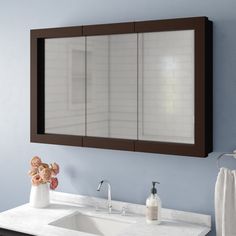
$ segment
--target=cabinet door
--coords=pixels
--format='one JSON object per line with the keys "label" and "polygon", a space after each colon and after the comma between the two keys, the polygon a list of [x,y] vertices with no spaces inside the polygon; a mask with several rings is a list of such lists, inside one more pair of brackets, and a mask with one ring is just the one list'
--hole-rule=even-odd
{"label": "cabinet door", "polygon": [[87,82],[87,117],[86,136],[119,138],[128,139],[137,139],[137,34],[122,34],[120,35],[92,36],[87,37],[87,70],[86,74]]}
{"label": "cabinet door", "polygon": [[0,236],[34,236],[32,235],[31,235],[23,233],[18,232],[5,229],[1,228],[0,229]]}
{"label": "cabinet door", "polygon": [[85,56],[85,37],[75,37],[71,38],[57,38],[45,39],[45,75],[44,73],[45,81],[45,133],[57,134],[80,135],[85,135]]}
{"label": "cabinet door", "polygon": [[141,140],[179,143],[194,144],[194,30],[181,30],[177,31],[158,32],[146,33],[138,33],[138,52],[139,50],[138,65],[139,88],[138,99],[139,108],[138,117],[138,139]]}

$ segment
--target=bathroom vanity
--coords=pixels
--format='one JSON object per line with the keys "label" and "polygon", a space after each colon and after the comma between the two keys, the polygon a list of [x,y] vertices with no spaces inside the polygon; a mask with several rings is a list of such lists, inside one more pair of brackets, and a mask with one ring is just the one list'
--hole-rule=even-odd
{"label": "bathroom vanity", "polygon": [[107,201],[103,199],[56,192],[51,192],[51,204],[48,208],[39,209],[33,208],[26,204],[10,210],[0,213],[0,236],[25,236],[29,235],[50,236],[85,236],[89,235],[94,236],[167,236],[200,236],[207,235],[211,228],[211,217],[207,215],[179,211],[167,209],[162,209],[163,220],[160,225],[147,225],[145,219],[145,206],[141,205],[115,201],[112,202],[113,208],[112,213],[109,214],[107,210]]}
{"label": "bathroom vanity", "polygon": [[150,152],[191,156],[206,157],[212,150],[212,22],[206,17],[186,18],[107,24],[31,30],[31,142],[90,147],[145,152]]}

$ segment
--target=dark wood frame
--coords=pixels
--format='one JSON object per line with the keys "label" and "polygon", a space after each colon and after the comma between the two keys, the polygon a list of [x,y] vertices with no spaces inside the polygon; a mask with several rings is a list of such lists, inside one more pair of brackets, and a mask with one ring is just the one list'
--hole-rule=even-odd
{"label": "dark wood frame", "polygon": [[[162,20],[135,22],[95,25],[59,28],[31,30],[31,142],[89,147],[147,152],[205,157],[212,151],[212,73],[212,22],[206,17],[194,17],[192,18],[186,18]],[[195,32],[195,144],[186,144],[163,142],[135,140],[107,138],[53,134],[45,134],[44,131],[44,45],[44,39],[49,38],[71,37],[116,34],[167,31],[187,30],[192,28]]]}

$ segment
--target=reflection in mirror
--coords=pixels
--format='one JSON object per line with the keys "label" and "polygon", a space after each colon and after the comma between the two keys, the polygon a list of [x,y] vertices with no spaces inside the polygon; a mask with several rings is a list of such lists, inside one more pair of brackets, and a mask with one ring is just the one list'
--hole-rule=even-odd
{"label": "reflection in mirror", "polygon": [[80,135],[85,135],[85,37],[75,37],[71,38],[45,39],[45,133]]}
{"label": "reflection in mirror", "polygon": [[194,54],[194,30],[185,30],[183,31],[155,32],[153,33],[141,33],[138,35],[139,59],[138,57],[139,65],[139,119],[139,127],[138,138],[141,140],[149,140],[167,142],[172,142],[194,144]]}
{"label": "reflection in mirror", "polygon": [[124,35],[95,36],[87,37],[87,50],[88,54],[87,61],[87,73],[92,83],[87,84],[87,136],[107,137],[131,139],[137,139],[137,34],[122,34]]}
{"label": "reflection in mirror", "polygon": [[167,142],[187,143],[194,144],[194,30],[185,30],[183,31],[155,32],[150,33],[111,35],[50,39],[45,39],[45,133],[62,134],[131,139],[148,140]]}
{"label": "reflection in mirror", "polygon": [[87,70],[86,72],[88,76],[90,81],[87,85],[87,135],[89,136],[108,137],[108,120],[109,116],[108,114],[109,110],[108,89],[108,72],[109,68],[108,47],[108,36],[93,36],[91,37],[87,37]]}

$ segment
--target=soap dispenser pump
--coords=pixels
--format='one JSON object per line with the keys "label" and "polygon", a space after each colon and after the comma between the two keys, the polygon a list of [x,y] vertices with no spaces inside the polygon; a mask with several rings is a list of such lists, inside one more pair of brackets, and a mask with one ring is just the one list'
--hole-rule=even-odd
{"label": "soap dispenser pump", "polygon": [[160,224],[161,222],[161,201],[158,195],[157,194],[156,184],[160,184],[159,182],[155,181],[153,181],[152,184],[153,185],[151,191],[151,195],[147,198],[146,203],[146,222],[149,224]]}

